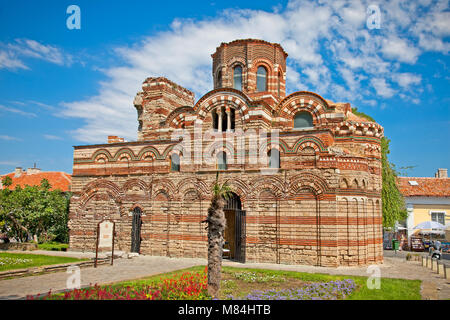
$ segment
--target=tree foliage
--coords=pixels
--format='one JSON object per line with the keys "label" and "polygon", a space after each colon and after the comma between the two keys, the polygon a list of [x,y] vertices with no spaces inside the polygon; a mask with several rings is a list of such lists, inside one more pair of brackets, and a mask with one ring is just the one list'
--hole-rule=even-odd
{"label": "tree foliage", "polygon": [[383,226],[387,228],[393,228],[396,222],[407,218],[407,213],[403,196],[399,190],[397,184],[397,173],[394,165],[389,162],[388,157],[390,140],[384,137],[381,140],[382,168],[382,204],[383,222]]}
{"label": "tree foliage", "polygon": [[68,212],[70,195],[63,193],[59,190],[50,191],[51,186],[47,180],[43,179],[40,186],[25,186],[24,188],[17,186],[13,191],[6,188],[0,191],[0,223],[1,232],[6,233],[9,237],[13,237],[22,242],[32,239],[33,235],[37,236],[39,242],[53,241],[68,242]]}

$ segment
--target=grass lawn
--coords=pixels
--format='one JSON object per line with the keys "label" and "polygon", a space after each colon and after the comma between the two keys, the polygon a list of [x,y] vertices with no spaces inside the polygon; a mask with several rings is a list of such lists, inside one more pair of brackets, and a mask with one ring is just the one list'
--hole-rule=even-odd
{"label": "grass lawn", "polygon": [[48,242],[46,243],[38,244],[38,248],[41,250],[58,251],[67,251],[68,247],[68,244],[55,242]]}
{"label": "grass lawn", "polygon": [[[372,290],[368,289],[366,284],[367,277],[337,275],[315,274],[287,271],[281,271],[227,267],[223,267],[221,288],[219,294],[219,299],[227,299],[230,295],[236,298],[242,298],[250,294],[256,290],[262,291],[273,290],[286,290],[302,288],[320,283],[329,283],[332,281],[342,281],[350,278],[356,285],[351,294],[345,298],[351,300],[421,300],[420,289],[421,281],[417,280],[412,280],[381,278],[381,288]],[[157,288],[167,279],[179,276],[186,272],[197,273],[204,273],[205,266],[198,266],[173,272],[157,275],[151,277],[113,284],[108,286],[109,290],[121,290],[128,287],[133,289],[146,287]],[[198,296],[202,298],[208,298],[205,296]]]}
{"label": "grass lawn", "polygon": [[[224,267],[221,290],[222,298],[229,294],[241,297],[247,295],[253,290],[286,289],[304,285],[308,283],[317,282],[325,282],[349,279],[353,280],[357,286],[356,290],[346,299],[350,300],[421,300],[420,290],[421,280],[413,280],[381,278],[381,284],[380,289],[376,289],[370,290],[367,286],[367,277],[356,276],[338,275],[317,274],[287,271],[253,269]],[[253,274],[257,274],[256,281],[236,279],[236,274]],[[265,281],[272,276],[274,280]]]}
{"label": "grass lawn", "polygon": [[5,271],[9,270],[26,268],[35,267],[46,265],[50,265],[83,261],[87,259],[81,259],[66,257],[60,257],[43,255],[14,253],[0,252],[0,271]]}

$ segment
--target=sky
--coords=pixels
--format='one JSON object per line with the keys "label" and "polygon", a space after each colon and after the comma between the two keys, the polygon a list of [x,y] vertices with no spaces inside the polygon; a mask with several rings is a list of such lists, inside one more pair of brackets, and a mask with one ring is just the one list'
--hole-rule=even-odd
{"label": "sky", "polygon": [[[163,76],[193,91],[197,100],[213,88],[211,72],[211,55],[221,43],[244,38],[257,38],[281,44],[287,53],[287,94],[297,91],[312,91],[333,102],[347,102],[372,117],[384,127],[385,136],[391,140],[389,159],[404,176],[433,176],[438,168],[450,168],[450,41],[450,1],[425,0],[407,1],[279,1],[147,1],[65,0],[15,1],[0,0],[0,174],[10,173],[18,166],[25,168],[36,166],[46,171],[64,171],[72,174],[73,146],[107,142],[107,135],[119,135],[130,141],[137,140],[137,114],[132,102],[146,77]],[[80,10],[80,29],[69,29],[67,21],[74,22],[70,5],[77,5]]]}

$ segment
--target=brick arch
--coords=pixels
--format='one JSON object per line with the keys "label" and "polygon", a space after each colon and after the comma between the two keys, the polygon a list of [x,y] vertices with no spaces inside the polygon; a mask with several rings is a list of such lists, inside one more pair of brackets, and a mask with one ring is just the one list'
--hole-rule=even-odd
{"label": "brick arch", "polygon": [[183,192],[182,194],[181,192],[181,197],[182,201],[191,201],[193,200],[189,197],[187,196],[190,194],[195,194],[195,200],[200,200],[202,199],[202,195],[200,191],[198,189],[192,188],[186,188]]}
{"label": "brick arch", "polygon": [[97,150],[92,154],[91,159],[93,161],[95,161],[99,155],[104,155],[108,160],[109,161],[113,161],[113,158],[109,151],[105,149],[100,149],[98,150]]}
{"label": "brick arch", "polygon": [[239,196],[239,197],[243,206],[243,201],[247,198],[248,194],[249,187],[248,187],[247,183],[240,179],[231,178],[226,180],[225,179],[224,183],[227,183],[228,186],[230,186],[232,192]]}
{"label": "brick arch", "polygon": [[261,143],[260,144],[259,150],[260,154],[266,153],[273,148],[275,148],[285,154],[289,152],[290,149],[287,144],[283,139],[279,138],[278,140],[278,144],[277,145],[274,141],[273,144],[270,138],[269,138],[267,139],[266,139]]}
{"label": "brick arch", "polygon": [[313,136],[305,136],[307,137],[302,137],[297,140],[294,144],[292,148],[293,152],[297,153],[301,151],[307,147],[309,147],[313,148],[316,154],[320,152],[326,152],[327,148],[321,139],[317,137]]}
{"label": "brick arch", "polygon": [[161,156],[156,148],[149,146],[147,146],[140,150],[138,156],[137,154],[137,159],[139,160],[143,160],[145,156],[149,153],[152,154],[154,160],[155,159],[160,159],[161,157]]}
{"label": "brick arch", "polygon": [[183,106],[177,108],[171,112],[163,123],[163,126],[178,128],[184,123],[185,117],[186,115],[195,114],[193,107],[189,106]]}
{"label": "brick arch", "polygon": [[240,115],[234,120],[238,122],[240,117],[241,124],[244,128],[245,123],[247,123],[249,118],[249,108],[253,102],[242,92],[238,90],[230,88],[221,88],[213,90],[206,94],[198,101],[194,107],[195,111],[197,115],[197,123],[202,123],[208,115],[210,115],[213,109],[220,107],[229,107],[235,109],[236,115]]}
{"label": "brick arch", "polygon": [[220,97],[210,99],[205,102],[198,114],[201,120],[205,119],[206,115],[211,113],[214,110],[223,107],[229,107],[235,109],[239,113],[242,119],[248,112],[248,107],[244,100],[239,97],[232,95],[228,95],[224,94],[219,96]]}
{"label": "brick arch", "polygon": [[176,147],[180,144],[179,143],[176,144],[168,145],[160,157],[160,160],[165,160],[169,157],[174,153],[177,153],[179,156],[180,154],[180,160],[181,162],[181,157],[183,154],[183,150]]}
{"label": "brick arch", "polygon": [[126,154],[128,159],[131,160],[135,160],[137,159],[133,151],[129,148],[121,148],[115,153],[114,157],[114,161],[118,161],[124,153],[125,154]]}
{"label": "brick arch", "polygon": [[78,201],[79,205],[79,208],[83,209],[89,201],[100,189],[104,189],[107,194],[118,204],[120,204],[124,197],[124,193],[121,188],[114,183],[108,180],[104,179],[97,179],[87,184],[83,189],[80,197]]}
{"label": "brick arch", "polygon": [[123,193],[125,194],[128,190],[134,186],[136,186],[143,190],[144,192],[150,196],[151,192],[151,187],[148,186],[143,180],[135,178],[133,178],[128,180],[123,184],[122,189]]}
{"label": "brick arch", "polygon": [[155,199],[157,195],[163,192],[167,195],[169,200],[173,200],[173,199],[176,194],[176,188],[174,184],[171,181],[167,179],[159,179],[152,182],[152,199]]}
{"label": "brick arch", "polygon": [[251,192],[253,196],[255,196],[264,190],[269,190],[278,197],[281,198],[286,194],[286,185],[282,179],[276,176],[261,176],[252,180],[249,184],[251,188]]}
{"label": "brick arch", "polygon": [[[204,157],[210,157],[211,161],[215,161],[217,154],[222,151],[226,153],[228,159],[234,159],[235,150],[234,145],[230,143],[225,141],[216,141],[208,146],[206,150],[203,154],[204,154]],[[229,163],[231,162],[226,161]]]}
{"label": "brick arch", "polygon": [[347,189],[349,188],[349,184],[346,178],[344,177],[345,178],[341,178],[340,181],[339,185],[341,189]]}
{"label": "brick arch", "polygon": [[236,66],[240,66],[242,69],[242,76],[244,81],[244,73],[245,75],[248,71],[248,70],[245,59],[240,57],[233,57],[229,62],[228,60],[227,70],[232,78],[234,75],[233,71]]}
{"label": "brick arch", "polygon": [[320,105],[324,108],[324,112],[329,111],[333,111],[335,108],[331,107],[323,97],[315,93],[307,91],[298,91],[289,95],[282,100],[278,105],[276,111],[277,115],[281,115],[280,114],[283,108],[294,103],[294,106],[297,100],[301,105],[301,98],[305,101],[302,103],[310,104],[309,101],[312,100],[311,104],[316,106]]}
{"label": "brick arch", "polygon": [[93,161],[97,163],[101,161],[99,160],[104,160],[104,162],[108,162],[109,160],[107,156],[103,153],[99,153],[101,154],[97,155]]}
{"label": "brick arch", "polygon": [[301,173],[296,175],[289,179],[289,189],[290,193],[294,195],[299,193],[305,189],[311,190],[316,196],[321,196],[325,193],[328,193],[330,188],[325,180],[320,177],[310,173]]}
{"label": "brick arch", "polygon": [[143,216],[144,214],[145,216],[145,211],[144,206],[140,205],[141,204],[134,203],[129,209],[128,211],[131,212],[133,211],[137,208],[139,208]]}
{"label": "brick arch", "polygon": [[274,75],[274,69],[273,64],[269,59],[263,58],[257,58],[252,61],[252,67],[248,70],[256,75],[258,67],[262,66],[266,68],[267,72],[267,76],[269,77]]}
{"label": "brick arch", "polygon": [[187,191],[193,189],[199,192],[201,193],[199,194],[207,195],[211,193],[210,189],[208,189],[208,185],[203,181],[197,178],[190,177],[180,181],[176,187],[177,193],[180,194],[184,195]]}
{"label": "brick arch", "polygon": [[254,90],[258,89],[257,88],[257,69],[261,66],[262,66],[267,70],[266,87],[266,91],[273,91],[277,89],[272,82],[272,77],[277,76],[274,71],[273,63],[268,59],[264,58],[258,58],[252,61],[252,67],[248,71],[254,74],[255,85]]}

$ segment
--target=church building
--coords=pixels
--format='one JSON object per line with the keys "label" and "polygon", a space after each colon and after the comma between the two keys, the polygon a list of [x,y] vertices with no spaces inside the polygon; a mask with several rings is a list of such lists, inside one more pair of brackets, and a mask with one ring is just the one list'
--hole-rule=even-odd
{"label": "church building", "polygon": [[375,122],[354,114],[349,103],[334,103],[313,92],[301,91],[286,94],[286,60],[288,55],[279,44],[253,39],[244,39],[221,44],[212,55],[212,71],[213,89],[196,101],[193,92],[163,77],[147,77],[134,100],[138,124],[138,141],[127,142],[116,136],[110,136],[105,144],[75,146],[69,221],[71,250],[95,250],[97,224],[105,218],[116,223],[115,250],[158,256],[207,258],[207,232],[204,224],[217,173],[220,183],[227,182],[233,192],[227,201],[225,211],[227,226],[224,234],[231,261],[327,266],[357,266],[383,262],[381,194],[381,152],[380,141],[384,129]]}

